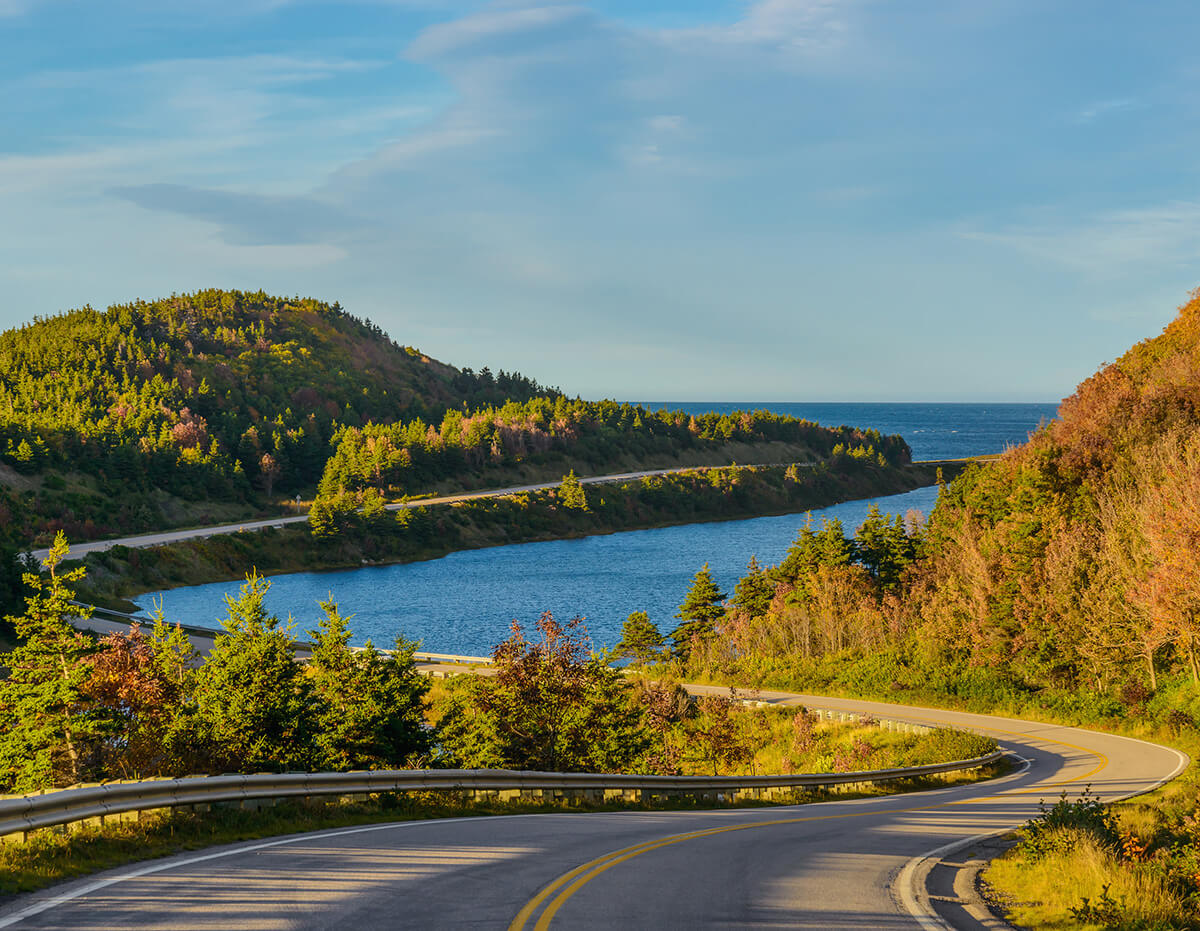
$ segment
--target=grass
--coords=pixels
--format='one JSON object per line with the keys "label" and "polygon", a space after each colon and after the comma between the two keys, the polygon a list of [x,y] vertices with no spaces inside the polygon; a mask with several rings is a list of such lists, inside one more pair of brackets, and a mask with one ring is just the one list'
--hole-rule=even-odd
{"label": "grass", "polygon": [[[1153,792],[1106,808],[1111,832],[1068,823],[1046,830],[1041,841],[1031,844],[1031,825],[1019,832],[1020,843],[988,867],[983,878],[1011,921],[1030,931],[1057,931],[1064,928],[1123,929],[1154,931],[1161,929],[1200,929],[1200,777],[1194,764],[1180,777]],[[1196,757],[1200,752],[1200,739],[1184,737],[1165,740],[1161,733],[1151,735]]]}
{"label": "grass", "polygon": [[1018,849],[997,860],[987,869],[984,879],[1005,905],[1008,919],[1031,931],[1057,931],[1061,929],[1090,929],[1125,928],[1158,929],[1199,927],[1187,897],[1149,863],[1125,863],[1118,853],[1098,842],[1091,833],[1074,828],[1061,828],[1057,840],[1065,849],[1038,859],[1029,858]]}

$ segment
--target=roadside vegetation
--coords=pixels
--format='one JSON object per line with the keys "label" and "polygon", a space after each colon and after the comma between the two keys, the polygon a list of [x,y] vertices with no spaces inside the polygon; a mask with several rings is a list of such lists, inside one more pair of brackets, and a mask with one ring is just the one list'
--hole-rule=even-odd
{"label": "roadside vegetation", "polygon": [[[61,569],[68,547],[60,534],[46,562],[46,573],[26,578],[32,591],[25,614],[11,618],[22,643],[0,658],[9,673],[0,683],[0,791],[20,793],[93,781],[231,772],[340,771],[426,766],[604,772],[733,774],[805,767],[815,771],[843,771],[935,759],[960,751],[977,757],[988,743],[966,735],[895,736],[874,728],[821,725],[803,710],[771,711],[747,707],[734,696],[693,699],[671,680],[625,675],[593,651],[580,618],[562,624],[546,613],[528,634],[518,623],[494,652],[495,675],[463,677],[439,689],[435,705],[413,659],[415,644],[400,637],[391,650],[351,649],[349,623],[330,596],[309,635],[312,657],[298,662],[296,624],[267,614],[263,600],[270,583],[252,573],[236,597],[226,597],[226,616],[209,655],[198,657],[185,633],[158,615],[152,627],[93,639],[70,626],[74,585],[84,578],[83,568]],[[776,753],[765,746],[775,740],[788,749]]]}
{"label": "roadside vegetation", "polygon": [[1046,931],[1068,927],[1095,929],[1200,929],[1196,906],[1200,896],[1200,861],[1196,782],[1194,773],[1145,798],[1106,808],[1087,792],[1073,799],[1065,795],[1051,803],[1043,803],[1043,814],[1020,831],[1018,843],[1009,853],[991,864],[983,876],[993,898],[1017,924],[1032,931]]}
{"label": "roadside vegetation", "polygon": [[[872,721],[824,723],[803,708],[763,708],[739,693],[693,699],[672,679],[619,670],[594,652],[580,619],[560,623],[546,613],[527,634],[518,624],[494,653],[495,674],[432,682],[416,673],[411,642],[398,640],[394,651],[350,650],[348,624],[331,599],[322,604],[309,662],[296,662],[295,624],[267,615],[262,604],[268,583],[252,574],[237,598],[227,598],[223,628],[209,657],[198,657],[183,631],[159,617],[149,632],[136,629],[95,640],[68,626],[73,590],[85,570],[61,568],[67,545],[60,535],[43,574],[26,579],[32,591],[25,614],[12,618],[22,644],[0,659],[11,673],[0,685],[0,771],[5,791],[21,793],[93,781],[228,772],[401,768],[416,766],[674,774],[764,774],[782,772],[849,772],[980,757],[994,749],[994,742],[961,732],[891,733]],[[455,815],[586,809],[694,807],[698,802],[664,797],[601,805],[533,797],[468,799],[460,793],[384,793],[369,798],[318,800],[245,811],[240,806],[149,815],[147,819],[35,832],[27,841],[0,844],[0,894],[24,891],[126,862],[255,837],[370,822]],[[906,791],[991,777],[1002,770],[994,765],[976,771],[834,790],[795,790],[788,803]]]}

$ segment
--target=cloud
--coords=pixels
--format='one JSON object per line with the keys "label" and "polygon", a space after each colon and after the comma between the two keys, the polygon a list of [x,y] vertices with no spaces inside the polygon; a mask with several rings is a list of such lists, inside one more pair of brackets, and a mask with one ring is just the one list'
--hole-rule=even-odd
{"label": "cloud", "polygon": [[1089,123],[1113,113],[1139,107],[1143,104],[1137,99],[1132,97],[1117,97],[1093,102],[1079,111],[1075,117],[1075,122],[1083,124]]}
{"label": "cloud", "polygon": [[511,54],[539,47],[568,31],[570,25],[590,19],[591,14],[582,7],[573,5],[550,5],[479,13],[428,27],[406,49],[407,56],[418,61],[440,59],[456,55],[465,55],[482,51],[488,54]]}
{"label": "cloud", "polygon": [[368,226],[362,218],[353,216],[338,207],[311,197],[266,196],[196,188],[171,184],[150,184],[112,188],[110,193],[146,209],[176,213],[199,220],[217,224],[224,239],[232,244],[255,245],[282,245],[328,243],[350,234],[359,235],[367,232]]}
{"label": "cloud", "polygon": [[1009,247],[1033,257],[1067,266],[1098,277],[1124,276],[1133,268],[1141,269],[1186,266],[1193,267],[1200,254],[1200,202],[1173,201],[1144,207],[1098,212],[1083,218],[1047,218],[1039,222],[1016,225],[996,231],[967,231],[962,234],[965,238]]}

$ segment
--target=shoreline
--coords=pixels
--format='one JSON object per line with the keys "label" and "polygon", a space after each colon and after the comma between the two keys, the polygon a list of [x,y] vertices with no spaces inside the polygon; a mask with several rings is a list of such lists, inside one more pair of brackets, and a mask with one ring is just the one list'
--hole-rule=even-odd
{"label": "shoreline", "polygon": [[[414,509],[420,516],[398,535],[391,520],[375,535],[362,526],[325,542],[312,537],[307,524],[178,542],[146,550],[113,550],[89,554],[82,560],[89,576],[80,589],[80,598],[96,605],[131,612],[143,610],[129,599],[152,592],[241,580],[252,567],[264,575],[335,572],[439,560],[453,553],[531,543],[552,542],[646,530],[801,514],[843,503],[904,493],[935,484],[937,467],[920,464],[856,477],[832,474],[812,477],[811,486],[782,498],[772,483],[783,475],[781,467],[741,467],[717,471],[733,474],[749,489],[746,500],[729,504],[704,480],[710,473],[675,478],[677,500],[667,500],[668,509],[636,516],[626,512],[641,486],[606,486],[606,499],[617,498],[601,515],[592,510],[575,516],[556,507],[552,491]],[[692,506],[687,514],[671,504]]]}

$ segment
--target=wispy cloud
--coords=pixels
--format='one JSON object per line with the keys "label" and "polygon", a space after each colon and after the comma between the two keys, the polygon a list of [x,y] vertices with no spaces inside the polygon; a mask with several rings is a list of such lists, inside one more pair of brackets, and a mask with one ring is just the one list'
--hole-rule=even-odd
{"label": "wispy cloud", "polygon": [[362,218],[351,215],[339,207],[312,197],[267,196],[168,184],[150,184],[115,188],[109,192],[146,209],[178,213],[196,219],[217,224],[226,240],[234,244],[257,245],[288,245],[332,242],[351,234],[360,235],[370,232],[370,224]]}
{"label": "wispy cloud", "polygon": [[962,234],[966,238],[1013,248],[1029,256],[1072,267],[1098,277],[1126,275],[1131,267],[1142,269],[1186,265],[1192,268],[1200,257],[1200,202],[1175,201],[1146,207],[1097,212],[1084,218],[1058,217],[992,231],[969,231]]}
{"label": "wispy cloud", "polygon": [[1140,107],[1142,103],[1139,99],[1132,97],[1116,97],[1093,102],[1080,110],[1075,116],[1075,122],[1087,124],[1114,113]]}

